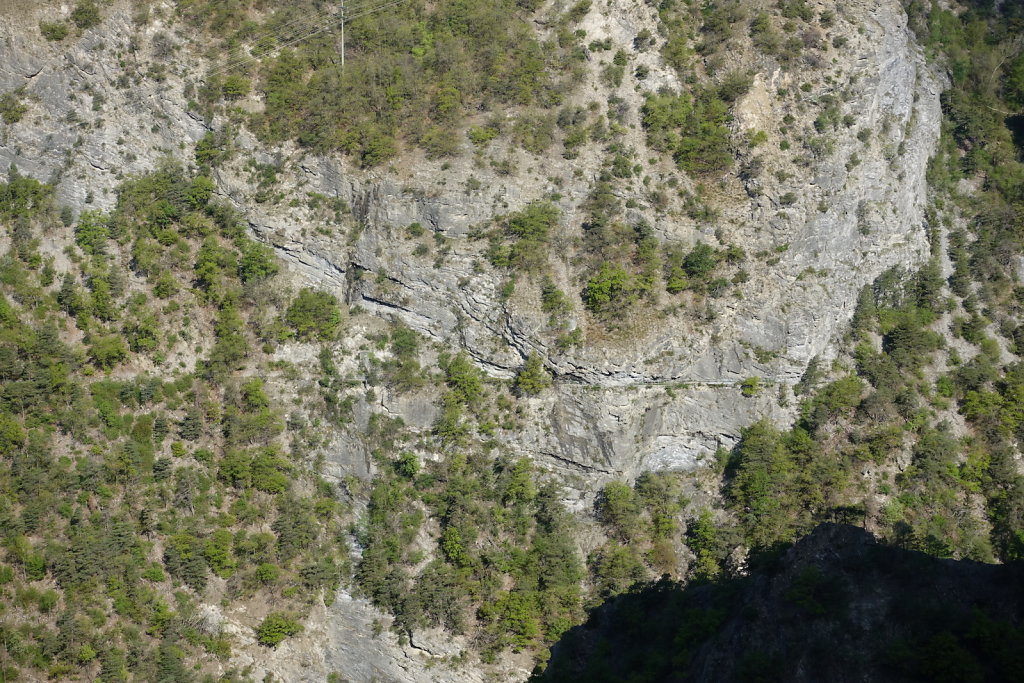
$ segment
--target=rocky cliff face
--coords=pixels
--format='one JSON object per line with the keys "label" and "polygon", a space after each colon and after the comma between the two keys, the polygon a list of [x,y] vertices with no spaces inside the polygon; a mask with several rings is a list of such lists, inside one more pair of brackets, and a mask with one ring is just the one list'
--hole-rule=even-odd
{"label": "rocky cliff face", "polygon": [[[498,141],[494,152],[518,170],[502,174],[472,158],[470,149],[456,160],[432,161],[411,152],[387,169],[360,171],[341,159],[314,156],[288,145],[268,149],[243,129],[234,142],[237,158],[218,172],[218,191],[244,212],[256,237],[273,246],[299,279],[332,290],[352,305],[403,322],[447,348],[463,348],[492,376],[510,378],[531,352],[538,351],[555,378],[555,389],[529,403],[530,419],[510,446],[562,474],[569,485],[584,494],[609,477],[631,477],[647,469],[692,469],[718,446],[731,444],[741,427],[764,415],[782,423],[793,417],[792,387],[814,356],[827,356],[851,315],[859,288],[893,265],[913,266],[926,256],[925,171],[940,128],[939,85],[913,41],[898,1],[877,2],[817,3],[838,15],[816,60],[782,68],[744,41],[723,66],[755,72],[752,89],[736,104],[732,133],[744,171],[710,179],[704,191],[721,216],[712,225],[689,218],[675,192],[661,208],[652,207],[640,175],[620,189],[629,220],[646,220],[663,243],[743,246],[748,279],[697,317],[656,310],[634,323],[629,338],[607,337],[581,311],[571,257],[581,234],[584,202],[604,163],[604,150],[592,145],[571,161],[556,153],[539,158]],[[171,5],[155,5],[147,23],[135,23],[130,2],[114,2],[102,24],[63,44],[46,43],[39,35],[38,20],[60,11],[56,6],[20,7],[5,2],[0,32],[0,93],[22,88],[27,113],[18,124],[0,123],[0,166],[57,183],[60,200],[77,210],[111,207],[116,186],[123,177],[151,169],[165,156],[188,158],[196,141],[226,122],[204,119],[188,104],[206,62],[187,31],[173,22]],[[560,286],[578,301],[571,325],[587,331],[588,344],[561,351],[544,332],[547,316],[537,305],[537,283],[522,282],[510,299],[499,294],[506,276],[488,265],[475,232],[495,215],[517,210],[554,192],[563,217],[556,243],[566,247],[550,264]],[[694,193],[697,185],[647,146],[638,111],[645,93],[681,87],[677,75],[651,50],[635,55],[649,75],[612,89],[601,80],[597,56],[573,97],[581,104],[620,96],[625,117],[624,145],[635,150],[653,184],[673,182]],[[361,661],[348,677],[405,680],[453,680],[454,672],[427,673],[425,647],[410,660],[390,649],[377,660],[366,655],[373,639],[344,620],[357,609],[343,600],[322,616],[323,631],[336,643],[354,642]],[[647,4],[615,0],[596,4],[579,24],[589,37],[633,53],[633,39],[644,28],[658,34],[657,14]],[[355,445],[341,441],[332,457],[332,473],[367,475],[366,459]],[[381,407],[427,430],[433,420],[429,409],[385,395]],[[275,202],[261,201],[250,161],[279,168]],[[343,202],[348,211],[338,224],[306,201],[312,192]],[[403,229],[417,222],[435,235],[434,252],[424,256]],[[827,98],[844,123],[821,135],[814,124]],[[332,668],[331,657],[350,651],[339,645],[332,655],[310,654],[309,680]],[[774,385],[754,397],[741,396],[738,382],[756,375]],[[824,150],[800,143],[823,137]],[[260,109],[255,95],[242,105]]]}
{"label": "rocky cliff face", "polygon": [[[498,294],[504,276],[483,264],[481,241],[470,238],[475,227],[557,190],[564,218],[561,239],[569,243],[580,234],[581,206],[600,170],[601,150],[589,149],[577,159],[537,158],[517,149],[505,150],[520,171],[504,176],[465,159],[444,164],[410,155],[389,169],[362,172],[337,159],[310,156],[288,146],[267,150],[244,132],[237,141],[243,157],[282,168],[279,191],[294,199],[315,192],[344,201],[363,228],[355,240],[310,229],[320,218],[297,202],[262,203],[242,160],[220,173],[219,187],[248,217],[255,235],[273,245],[302,278],[342,293],[351,304],[401,320],[441,343],[467,349],[490,374],[509,378],[531,350],[539,351],[558,380],[557,395],[534,406],[543,427],[523,435],[520,447],[561,467],[583,471],[633,474],[647,467],[692,467],[696,456],[726,442],[755,413],[786,419],[774,390],[757,399],[741,399],[732,384],[754,375],[778,382],[784,395],[815,355],[829,356],[832,341],[851,315],[857,290],[891,265],[919,263],[927,250],[924,225],[925,169],[939,129],[938,85],[910,38],[899,3],[843,3],[830,37],[843,47],[826,49],[819,63],[786,69],[752,52],[731,55],[736,67],[756,71],[753,87],[735,107],[735,140],[763,130],[768,141],[741,154],[761,168],[757,176],[719,178],[713,193],[722,218],[714,225],[700,224],[682,214],[675,202],[663,211],[636,202],[630,217],[649,221],[663,241],[688,245],[698,241],[740,244],[751,255],[739,296],[714,302],[713,320],[698,324],[684,316],[658,316],[640,325],[630,337],[561,352],[542,333],[546,317],[527,293],[503,301]],[[135,25],[126,6],[71,45],[52,46],[38,37],[35,12],[13,16],[3,27],[0,91],[24,87],[29,113],[21,123],[0,128],[0,162],[37,177],[57,179],[61,199],[77,209],[111,206],[119,178],[150,168],[164,155],[179,156],[220,121],[204,121],[188,107],[188,91],[203,62],[182,31],[156,15],[144,26]],[[627,140],[641,159],[658,157],[646,147],[637,112],[644,92],[679,85],[674,75],[651,51],[643,53],[652,75],[611,91],[597,78],[597,64],[577,98],[616,94],[627,103]],[[654,11],[630,5],[591,11],[582,24],[588,35],[631,50],[632,36],[644,28],[658,30]],[[832,153],[813,156],[797,148],[780,150],[782,120],[791,120],[789,137],[812,136],[822,96],[833,97],[848,125],[831,135]],[[444,261],[413,255],[417,242],[397,238],[402,228],[416,221],[447,240]],[[659,181],[677,176],[670,160],[660,160],[646,172]],[[158,79],[139,74],[164,59],[171,67]],[[581,289],[565,265],[556,265],[571,293]],[[621,199],[643,199],[644,187],[638,180]],[[654,386],[689,383],[668,398]],[[589,325],[581,314],[572,324]]]}

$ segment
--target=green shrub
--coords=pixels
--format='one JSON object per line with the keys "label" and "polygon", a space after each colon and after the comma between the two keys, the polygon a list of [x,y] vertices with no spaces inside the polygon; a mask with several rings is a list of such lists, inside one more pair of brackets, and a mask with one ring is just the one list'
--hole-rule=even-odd
{"label": "green shrub", "polygon": [[64,22],[54,22],[40,21],[39,25],[40,31],[44,38],[50,41],[62,41],[69,35],[70,31],[69,27]]}
{"label": "green shrub", "polygon": [[239,75],[233,74],[226,77],[221,87],[222,92],[225,98],[230,100],[239,99],[248,96],[251,90],[251,82],[246,77]]}
{"label": "green shrub", "polygon": [[227,306],[220,311],[214,330],[216,341],[211,351],[209,361],[212,369],[216,372],[230,371],[239,368],[242,361],[248,354],[249,346],[244,330],[243,320],[234,306]]}
{"label": "green shrub", "polygon": [[473,364],[463,351],[451,358],[442,358],[439,363],[446,376],[446,382],[456,400],[466,405],[476,405],[483,393],[482,373]]}
{"label": "green shrub", "polygon": [[0,413],[0,456],[9,457],[13,456],[14,452],[25,444],[26,437],[25,433],[21,426],[15,418],[5,413]]}
{"label": "green shrub", "polygon": [[587,308],[594,313],[606,313],[627,306],[635,299],[635,293],[632,276],[620,265],[615,265],[607,263],[602,263],[598,271],[588,281],[584,289],[582,297]]}
{"label": "green shrub", "polygon": [[225,529],[217,529],[206,542],[203,552],[210,569],[221,578],[228,578],[234,573],[237,563],[231,551],[231,546],[233,538],[232,533]]}
{"label": "green shrub", "polygon": [[717,265],[719,261],[719,255],[714,248],[704,242],[699,242],[683,259],[682,266],[688,276],[697,279],[703,279],[709,276]]}
{"label": "green shrub", "polygon": [[721,558],[723,554],[723,546],[714,523],[711,510],[704,508],[697,519],[692,520],[687,526],[687,544],[696,557],[692,571],[694,576],[698,580],[710,580],[716,577],[721,571]]}
{"label": "green shrub", "polygon": [[333,337],[337,332],[341,322],[341,313],[337,298],[330,293],[303,288],[289,306],[284,316],[287,324],[292,327],[298,339],[305,341],[325,341]]}
{"label": "green shrub", "polygon": [[207,565],[204,552],[204,543],[194,535],[186,533],[180,533],[169,537],[165,545],[164,558],[165,566],[171,575],[180,580],[193,589],[200,591],[204,589],[208,580],[207,573]]}
{"label": "green shrub", "polygon": [[95,337],[89,345],[89,358],[99,368],[108,370],[126,360],[128,356],[128,349],[123,338],[116,334]]}
{"label": "green shrub", "polygon": [[12,125],[20,121],[28,110],[27,106],[21,101],[23,92],[20,88],[14,91],[5,93],[0,96],[0,116],[6,124]]}
{"label": "green shrub", "polygon": [[541,305],[543,311],[551,316],[549,323],[553,326],[562,326],[566,322],[563,317],[572,311],[573,305],[567,296],[562,290],[558,289],[554,282],[550,277],[546,277],[543,282],[541,292]]}
{"label": "green shrub", "polygon": [[546,240],[552,228],[557,226],[560,216],[559,209],[549,202],[539,202],[530,205],[520,212],[511,215],[507,221],[506,231],[510,235],[520,239],[529,239],[541,241]]}
{"label": "green shrub", "polygon": [[215,133],[211,131],[207,133],[196,143],[194,154],[197,164],[201,167],[205,167],[214,166],[225,157],[225,153],[223,149],[220,141]]}
{"label": "green shrub", "polygon": [[596,594],[605,599],[626,591],[630,586],[647,578],[648,572],[635,546],[609,543],[594,553],[589,560]]}
{"label": "green shrub", "polygon": [[98,211],[83,211],[78,219],[78,223],[75,227],[75,243],[87,254],[102,254],[108,240],[110,239],[111,231],[105,215]]}
{"label": "green shrub", "polygon": [[528,357],[524,366],[517,375],[515,381],[516,390],[523,395],[536,395],[551,385],[551,378],[544,366],[541,357],[535,353],[531,353]]}
{"label": "green shrub", "polygon": [[300,633],[303,629],[301,624],[284,613],[280,612],[269,613],[255,630],[258,643],[268,647],[274,647],[288,637]]}
{"label": "green shrub", "polygon": [[666,278],[666,291],[672,294],[677,294],[684,291],[689,287],[690,283],[685,271],[681,266],[670,266]]}
{"label": "green shrub", "polygon": [[753,82],[752,76],[744,72],[738,71],[731,71],[725,75],[717,90],[717,94],[720,99],[728,103],[734,102],[748,92],[752,86]]}
{"label": "green shrub", "polygon": [[398,458],[394,463],[395,472],[399,475],[407,479],[414,479],[419,472],[421,467],[420,460],[412,453],[407,451],[400,454]]}
{"label": "green shrub", "polygon": [[82,0],[75,7],[70,16],[71,21],[80,29],[85,30],[93,27],[99,24],[102,20],[99,9],[93,0]]}
{"label": "green shrub", "polygon": [[[696,175],[705,175],[725,170],[732,165],[732,155],[730,149],[728,123],[730,119],[728,105],[713,90],[700,90],[695,98],[686,93],[679,95],[658,94],[648,96],[641,110],[643,126],[647,132],[649,143],[657,150],[672,153],[680,169]],[[732,89],[729,94],[734,94],[738,90]]]}
{"label": "green shrub", "polygon": [[472,143],[479,147],[484,147],[497,137],[500,132],[497,128],[488,126],[475,126],[468,129],[467,135]]}
{"label": "green shrub", "polygon": [[256,567],[254,574],[256,580],[265,585],[269,585],[275,583],[281,574],[281,569],[276,565],[268,562],[264,562]]}
{"label": "green shrub", "polygon": [[261,243],[246,239],[241,246],[241,257],[238,263],[238,275],[243,282],[248,282],[256,280],[262,280],[273,276],[278,272],[279,266],[273,249]]}
{"label": "green shrub", "polygon": [[793,493],[791,489],[795,468],[793,457],[787,448],[779,431],[766,421],[760,421],[744,430],[734,456],[736,472],[728,487],[729,496],[742,515],[749,539],[757,546],[768,547],[778,540],[786,540],[793,534]]}
{"label": "green shrub", "polygon": [[598,519],[604,524],[612,528],[621,540],[628,541],[639,532],[640,518],[640,509],[633,489],[628,485],[622,482],[610,482],[603,487],[597,497],[595,504]]}
{"label": "green shrub", "polygon": [[748,397],[752,397],[758,394],[761,388],[761,377],[748,377],[741,382],[741,391],[744,396]]}
{"label": "green shrub", "polygon": [[268,447],[260,450],[251,462],[251,478],[252,486],[258,490],[268,493],[277,494],[284,493],[288,488],[290,480],[287,474],[291,468],[289,463],[280,456],[276,448]]}
{"label": "green shrub", "polygon": [[489,252],[493,264],[513,267],[528,271],[540,270],[547,261],[547,246],[550,234],[557,227],[561,215],[559,209],[549,202],[536,202],[519,212],[510,215],[505,222],[503,234],[514,241],[509,248],[495,242]]}
{"label": "green shrub", "polygon": [[577,23],[583,19],[590,10],[592,4],[591,0],[577,0],[568,11],[566,15],[566,20],[571,23]]}
{"label": "green shrub", "polygon": [[377,166],[394,157],[398,152],[397,143],[392,133],[376,126],[365,129],[365,134],[360,137],[363,141],[359,155],[360,165],[365,168]]}

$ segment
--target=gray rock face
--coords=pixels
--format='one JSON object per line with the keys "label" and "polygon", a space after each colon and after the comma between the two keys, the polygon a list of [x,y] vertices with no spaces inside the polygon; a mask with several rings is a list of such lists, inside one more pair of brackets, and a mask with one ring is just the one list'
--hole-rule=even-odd
{"label": "gray rock face", "polygon": [[[362,600],[355,599],[342,589],[331,608],[314,608],[301,635],[290,638],[273,650],[258,646],[247,631],[239,628],[233,635],[238,643],[231,665],[251,668],[252,680],[263,680],[266,675],[291,683],[322,683],[330,673],[339,674],[342,681],[361,682],[377,681],[391,683],[482,683],[489,680],[525,680],[530,674],[525,658],[505,657],[497,663],[484,667],[471,654],[467,639],[436,631],[417,632],[409,643],[400,644],[394,634],[381,630],[388,620]],[[214,607],[208,619],[223,622],[224,618]]]}
{"label": "gray rock face", "polygon": [[[158,21],[139,28],[132,23],[127,2],[112,10],[102,25],[84,32],[79,39],[50,44],[41,38],[38,26],[39,17],[51,19],[60,16],[56,8],[42,7],[5,16],[0,26],[0,93],[24,87],[29,111],[19,123],[9,126],[0,121],[0,160],[5,171],[13,162],[23,174],[57,183],[58,199],[79,211],[88,208],[110,209],[116,199],[112,191],[125,176],[152,170],[162,157],[186,153],[208,130],[201,120],[187,111],[183,79],[171,69],[161,81],[143,76],[145,58],[155,56],[140,49],[168,29]],[[182,64],[182,73],[188,73],[188,64]]]}
{"label": "gray rock face", "polygon": [[[749,280],[739,287],[741,296],[709,301],[715,317],[700,324],[687,316],[665,316],[641,325],[628,336],[566,352],[555,349],[536,301],[536,283],[521,281],[510,300],[498,295],[507,275],[488,266],[482,255],[485,244],[471,238],[473,228],[557,190],[564,221],[562,239],[569,254],[581,236],[582,204],[602,164],[593,151],[571,162],[554,155],[543,160],[545,179],[530,171],[506,178],[461,162],[447,168],[420,158],[403,173],[356,173],[334,159],[302,158],[300,185],[345,200],[364,228],[353,242],[308,235],[306,214],[248,204],[245,178],[225,172],[219,181],[248,210],[254,233],[272,243],[312,282],[342,290],[349,301],[379,315],[397,318],[431,338],[453,348],[465,348],[489,374],[509,379],[531,351],[540,352],[560,386],[550,399],[536,405],[539,426],[521,435],[515,446],[546,459],[554,467],[607,476],[633,475],[647,467],[691,467],[698,456],[733,440],[741,427],[762,414],[783,422],[793,414],[765,395],[752,402],[734,388],[745,377],[758,376],[784,387],[796,382],[813,356],[828,357],[852,313],[859,288],[893,265],[912,267],[927,257],[927,241],[923,221],[926,169],[940,126],[939,85],[913,42],[898,2],[843,4],[835,33],[849,40],[843,49],[829,52],[835,63],[783,71],[768,62],[736,109],[735,139],[764,130],[768,143],[742,152],[742,163],[756,158],[763,170],[754,178],[722,180],[721,221],[710,231],[676,211],[631,210],[632,219],[646,219],[666,242],[736,244],[746,249]],[[652,17],[633,7],[621,14],[589,15],[586,26],[597,37],[622,38],[624,20],[632,27],[652,26]],[[446,239],[444,258],[413,253],[422,240],[409,240],[402,229],[414,221]],[[696,387],[675,389],[671,407],[652,409],[646,387],[681,383]],[[847,118],[843,124],[818,131],[815,118],[828,99]],[[634,126],[644,84],[639,91],[627,86],[615,93],[630,102]],[[638,127],[624,135],[644,159],[652,156]],[[563,262],[552,264],[570,294],[581,290]],[[780,122],[791,114],[790,150],[783,150]],[[623,190],[623,199],[642,199],[640,184]],[[652,83],[673,84],[663,67]],[[672,167],[659,166],[651,174],[669,177]],[[523,168],[535,161],[511,150]],[[571,325],[589,327],[586,318],[578,313]],[[475,175],[483,187],[465,189]],[[654,410],[662,427],[650,427]]]}
{"label": "gray rock face", "polygon": [[763,417],[782,423],[789,415],[776,401],[777,396],[771,392],[752,398],[740,397],[734,387],[706,385],[677,390],[657,385],[590,387],[562,385],[549,397],[535,400],[530,410],[540,418],[527,425],[519,437],[518,446],[540,460],[548,460],[558,470],[598,481],[611,478],[630,478],[649,470],[693,470],[707,462],[717,447],[734,445],[737,425],[747,425]]}

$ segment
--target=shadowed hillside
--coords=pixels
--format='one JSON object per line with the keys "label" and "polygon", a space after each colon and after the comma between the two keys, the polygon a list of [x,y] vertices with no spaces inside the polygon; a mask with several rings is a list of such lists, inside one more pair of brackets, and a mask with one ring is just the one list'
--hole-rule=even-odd
{"label": "shadowed hillside", "polygon": [[1024,675],[1024,568],[1020,565],[990,565],[969,561],[940,560],[920,553],[878,545],[870,533],[853,526],[824,524],[783,554],[754,569],[748,577],[686,587],[667,580],[636,588],[593,611],[587,623],[571,630],[553,648],[547,671],[534,677],[535,681],[836,681],[986,681],[1021,680]]}

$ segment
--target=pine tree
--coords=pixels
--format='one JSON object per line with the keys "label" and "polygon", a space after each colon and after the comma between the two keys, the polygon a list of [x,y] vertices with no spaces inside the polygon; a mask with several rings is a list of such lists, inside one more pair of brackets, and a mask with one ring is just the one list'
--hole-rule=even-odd
{"label": "pine tree", "polygon": [[551,385],[551,378],[544,366],[541,357],[535,353],[530,353],[525,364],[516,377],[515,383],[516,391],[522,395],[536,395]]}

